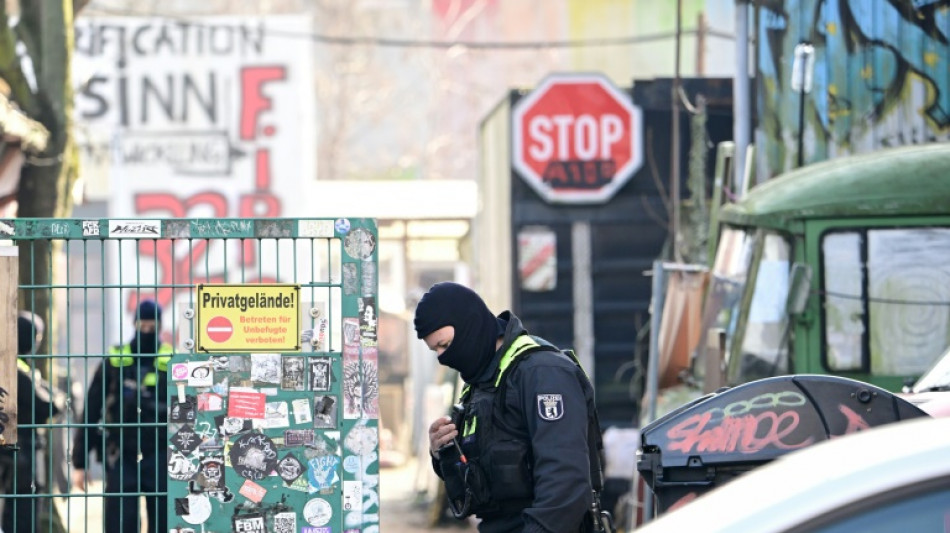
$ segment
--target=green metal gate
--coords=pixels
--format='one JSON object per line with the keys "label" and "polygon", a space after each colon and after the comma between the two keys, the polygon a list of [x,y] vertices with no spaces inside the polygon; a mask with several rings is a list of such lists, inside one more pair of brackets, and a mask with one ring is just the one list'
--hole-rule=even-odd
{"label": "green metal gate", "polygon": [[[121,523],[138,533],[151,515],[161,531],[247,531],[329,533],[378,530],[377,228],[374,219],[20,219],[0,221],[0,230],[19,247],[21,269],[31,271],[19,286],[19,310],[39,311],[48,336],[37,353],[20,356],[33,376],[41,373],[62,392],[61,414],[40,420],[35,403],[19,410],[20,429],[46,441],[27,472],[13,468],[13,477],[30,476],[30,488],[4,497],[4,505],[15,510],[10,531],[59,531],[56,524],[43,518],[56,514],[67,531],[105,531]],[[160,344],[147,358],[126,345],[146,342],[135,329],[138,304],[151,299],[161,308]],[[3,452],[16,464],[34,452],[22,448]],[[89,454],[94,451],[100,462],[104,454],[112,466],[98,467]],[[133,502],[133,506],[104,506],[106,502]],[[76,468],[85,465],[85,485]]]}

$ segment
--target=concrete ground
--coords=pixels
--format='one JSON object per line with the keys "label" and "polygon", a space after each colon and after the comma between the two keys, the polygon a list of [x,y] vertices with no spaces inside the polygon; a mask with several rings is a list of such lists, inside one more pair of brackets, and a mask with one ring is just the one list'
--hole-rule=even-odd
{"label": "concrete ground", "polygon": [[380,486],[381,506],[380,529],[381,533],[464,533],[478,531],[471,522],[457,521],[451,518],[444,520],[442,525],[431,526],[431,506],[426,497],[420,495],[418,490],[437,479],[427,464],[420,468],[415,460],[409,460],[399,466],[380,469]]}

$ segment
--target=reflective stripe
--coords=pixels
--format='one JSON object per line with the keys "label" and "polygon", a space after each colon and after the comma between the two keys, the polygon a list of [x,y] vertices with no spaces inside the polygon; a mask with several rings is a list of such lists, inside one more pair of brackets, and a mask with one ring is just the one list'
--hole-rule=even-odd
{"label": "reflective stripe", "polygon": [[[527,335],[520,335],[512,344],[501,358],[494,386],[498,387],[505,374],[506,370],[515,359],[530,348],[539,346],[539,344]],[[462,433],[462,437],[467,437],[475,433],[477,426],[477,416],[474,416],[470,419],[465,421]],[[470,390],[470,385],[466,384],[463,388],[460,397],[460,402],[464,403]]]}
{"label": "reflective stripe", "polygon": [[[129,344],[125,344],[117,348],[116,346],[110,347],[110,354],[131,354],[131,348]],[[174,352],[171,345],[163,342],[159,345],[158,354],[169,354]]]}
{"label": "reflective stripe", "polygon": [[143,377],[142,384],[145,386],[157,386],[157,375],[153,372],[149,372]]}
{"label": "reflective stripe", "polygon": [[471,435],[475,432],[477,425],[477,415],[471,419],[465,422],[462,436],[467,437]]}
{"label": "reflective stripe", "polygon": [[116,356],[113,356],[108,358],[110,363],[113,367],[121,367],[130,366],[134,363],[134,359],[130,356],[124,356],[120,357]]}
{"label": "reflective stripe", "polygon": [[[135,361],[134,357],[127,355],[120,356],[113,356],[109,357],[109,361],[112,366],[117,368],[122,367],[131,366]],[[167,372],[168,364],[171,358],[170,356],[161,356],[155,358],[153,363],[156,369],[162,372]],[[111,347],[109,354],[132,354],[130,345],[126,344],[119,347]],[[159,345],[158,354],[168,354],[173,353],[172,346],[166,342]],[[144,383],[148,385],[156,383]]]}
{"label": "reflective stripe", "polygon": [[[533,347],[540,345],[528,335],[521,335],[515,340],[503,356],[499,364],[499,370],[496,377],[495,386],[499,385],[506,369],[514,360],[518,356],[527,349]],[[463,402],[469,392],[471,386],[466,383],[463,387],[460,396],[460,402]]]}
{"label": "reflective stripe", "polygon": [[18,358],[17,361],[17,365],[19,370],[29,373],[32,370],[30,366],[27,362],[22,359]]}
{"label": "reflective stripe", "polygon": [[515,340],[503,356],[499,364],[499,369],[495,383],[496,388],[499,385],[507,367],[513,362],[515,358],[529,348],[539,346],[529,335],[521,335]]}
{"label": "reflective stripe", "polygon": [[576,354],[573,350],[569,349],[565,349],[560,352],[568,356],[581,370],[588,379],[590,379],[586,371],[581,364]]}

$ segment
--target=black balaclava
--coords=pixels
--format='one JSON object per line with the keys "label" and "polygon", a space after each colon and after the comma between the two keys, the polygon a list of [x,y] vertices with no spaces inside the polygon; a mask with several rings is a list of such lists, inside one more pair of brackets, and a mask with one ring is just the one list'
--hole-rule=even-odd
{"label": "black balaclava", "polygon": [[143,300],[137,307],[135,315],[135,320],[156,320],[156,330],[147,333],[136,330],[135,335],[129,344],[131,353],[152,354],[157,353],[158,345],[158,336],[161,325],[161,309],[153,300]]}
{"label": "black balaclava", "polygon": [[420,339],[445,326],[453,326],[455,330],[453,339],[450,345],[438,358],[441,364],[457,370],[466,382],[476,378],[495,356],[497,338],[501,333],[498,322],[481,298],[473,290],[451,281],[434,284],[418,303],[415,313],[414,324],[417,335]]}

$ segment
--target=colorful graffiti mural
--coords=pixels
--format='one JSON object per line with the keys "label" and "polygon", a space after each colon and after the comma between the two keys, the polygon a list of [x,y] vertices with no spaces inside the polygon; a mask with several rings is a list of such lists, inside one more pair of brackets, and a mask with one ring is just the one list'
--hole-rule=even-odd
{"label": "colorful graffiti mural", "polygon": [[[950,140],[950,0],[774,0],[761,2],[757,13],[758,29],[757,86],[760,121],[756,133],[758,177],[760,181],[797,166],[797,145],[801,134],[805,164],[847,154],[865,152],[890,146]],[[795,46],[805,41],[816,47],[812,88],[804,97],[790,87]],[[804,113],[799,115],[800,105],[804,105]]]}

